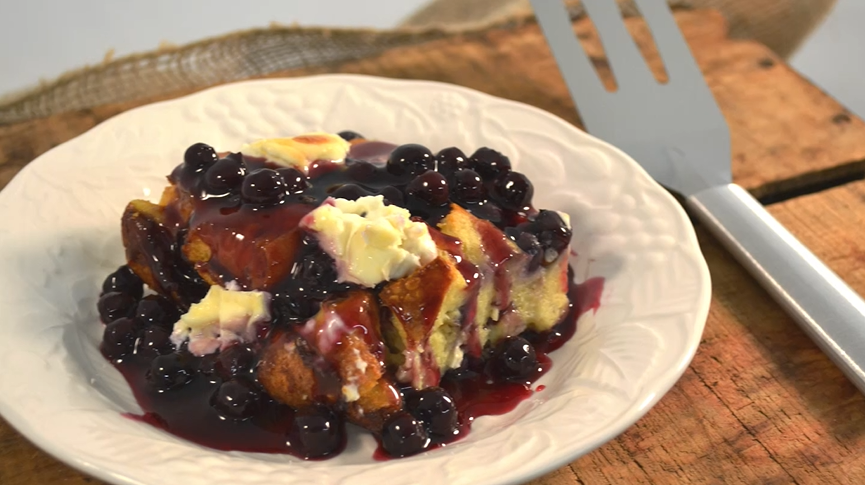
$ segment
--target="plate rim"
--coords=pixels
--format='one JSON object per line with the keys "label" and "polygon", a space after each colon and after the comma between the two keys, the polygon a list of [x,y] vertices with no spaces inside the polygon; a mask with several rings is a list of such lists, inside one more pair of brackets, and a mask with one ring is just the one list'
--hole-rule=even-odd
{"label": "plate rim", "polygon": [[[138,112],[184,102],[197,97],[205,97],[219,91],[227,91],[240,86],[282,84],[320,79],[343,81],[347,83],[357,82],[402,85],[426,86],[434,90],[450,90],[476,97],[492,99],[522,110],[529,110],[558,124],[578,137],[599,145],[630,165],[635,175],[646,180],[673,210],[685,229],[686,241],[681,241],[695,257],[699,280],[702,286],[694,318],[696,324],[692,340],[686,343],[687,352],[672,366],[660,375],[652,387],[656,390],[650,398],[639,401],[642,391],[615,419],[618,423],[581,446],[582,451],[558,452],[559,458],[547,461],[536,467],[490,483],[509,484],[522,483],[555,470],[597,449],[604,444],[614,439],[632,426],[660,401],[680,379],[695,356],[707,321],[712,296],[712,282],[707,262],[699,244],[695,229],[681,204],[646,172],[641,165],[623,151],[569,123],[555,114],[526,103],[496,96],[463,86],[438,81],[390,78],[370,75],[337,73],[295,77],[246,80],[218,85],[179,97],[150,103],[121,112],[101,122],[82,133],[48,150],[24,166],[0,192],[8,192],[8,188],[17,186],[27,173],[50,158],[51,154],[65,145],[110,128]],[[97,466],[56,445],[48,436],[27,427],[25,420],[0,398],[0,414],[12,428],[29,442],[59,461],[73,468],[109,483],[147,485],[129,476],[117,474],[105,468]],[[630,416],[623,420],[622,415]]]}

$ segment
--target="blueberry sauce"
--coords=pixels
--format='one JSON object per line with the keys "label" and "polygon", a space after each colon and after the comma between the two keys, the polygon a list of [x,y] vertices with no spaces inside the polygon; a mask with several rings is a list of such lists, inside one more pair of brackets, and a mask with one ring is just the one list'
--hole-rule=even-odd
{"label": "blueberry sauce", "polygon": [[[310,257],[329,267],[333,262],[323,253],[303,252],[303,234],[297,223],[328,197],[355,199],[369,195],[382,195],[386,202],[406,208],[414,216],[434,226],[457,204],[475,216],[489,222],[491,238],[501,238],[502,229],[527,252],[539,259],[549,250],[560,251],[560,233],[569,240],[570,231],[559,218],[544,217],[552,212],[533,209],[531,202],[533,188],[524,175],[511,171],[508,158],[492,149],[481,148],[468,158],[457,149],[444,150],[437,155],[419,144],[397,145],[371,141],[353,144],[343,164],[325,160],[314,161],[304,173],[239,153],[217,154],[201,143],[191,146],[184,161],[169,176],[175,195],[167,204],[163,222],[140,219],[124,228],[124,235],[145,253],[143,259],[157,278],[159,292],[172,296],[183,308],[200,299],[206,289],[199,275],[212,284],[234,281],[243,289],[264,290],[279,294],[294,294],[297,289],[293,268]],[[512,255],[510,247],[504,240],[497,243],[487,237],[488,247],[496,263]],[[346,289],[326,284],[315,287],[318,292],[307,310],[314,311],[324,296]],[[204,262],[195,259],[196,249],[205,246],[213,257]],[[549,220],[563,229],[556,233]],[[345,134],[354,141],[356,134]]]}
{"label": "blueberry sauce", "polygon": [[[294,409],[273,399],[258,381],[256,368],[264,344],[289,330],[305,339],[320,353],[326,343],[306,321],[327,307],[328,296],[348,294],[355,286],[337,282],[335,264],[313,237],[298,227],[299,221],[328,197],[355,199],[368,195],[382,195],[387,203],[406,208],[414,218],[435,226],[457,204],[481,220],[476,228],[497,280],[506,277],[508,261],[518,255],[515,244],[532,259],[532,271],[566,249],[572,232],[556,213],[532,208],[532,185],[523,175],[513,171],[507,156],[485,147],[468,156],[454,146],[435,154],[419,144],[401,145],[364,141],[357,132],[339,133],[353,144],[344,164],[315,160],[305,173],[240,154],[219,154],[203,143],[192,145],[169,178],[173,185],[161,217],[139,217],[124,223],[124,239],[142,252],[158,295],[143,296],[141,277],[124,265],[104,281],[98,310],[105,326],[101,352],[123,373],[144,413],[129,416],[199,444],[221,450],[291,454],[306,459],[322,459],[339,454],[347,443],[342,404]],[[444,373],[439,388],[418,391],[403,389],[405,408],[388,416],[376,434],[381,444],[375,459],[410,455],[450,443],[467,435],[475,417],[508,413],[533,393],[531,385],[553,365],[548,354],[563,345],[574,333],[579,315],[598,308],[604,280],[597,278],[569,287],[570,311],[554,329],[541,334],[528,331],[499,343],[497,348],[481,348],[478,335],[468,335],[464,366]],[[271,292],[273,321],[258,329],[258,343],[229,347],[214,355],[196,357],[169,341],[171,326],[183,311],[202,298],[209,284],[235,282],[242,289]],[[453,254],[471,296],[462,311],[464,325],[474,321],[481,271],[462,256],[461,242],[431,229],[438,245]],[[348,332],[361,328],[368,347],[382,341],[370,323],[345,328]],[[211,252],[208,259],[201,258],[202,247]],[[383,362],[383,348],[374,351]],[[504,306],[507,291],[497,301]]]}
{"label": "blueberry sauce", "polygon": [[[458,426],[453,436],[446,440],[431,443],[427,450],[452,443],[468,435],[473,421],[479,417],[505,414],[512,411],[523,401],[531,397],[533,393],[543,391],[546,387],[542,385],[533,391],[531,385],[551,369],[552,361],[548,354],[563,346],[575,333],[577,321],[580,316],[590,311],[597,311],[604,285],[604,278],[592,278],[580,284],[570,283],[569,294],[571,304],[569,312],[561,322],[548,332],[540,334],[525,331],[523,335],[533,345],[537,356],[538,367],[522,382],[511,382],[493,381],[484,370],[484,362],[478,360],[468,361],[464,367],[450,371],[442,378],[441,387],[446,390],[455,401],[458,414]],[[384,461],[393,458],[380,445],[374,454],[375,460]]]}
{"label": "blueberry sauce", "polygon": [[129,418],[139,420],[201,445],[220,450],[228,451],[232,450],[254,452],[292,454],[292,450],[287,444],[287,437],[292,424],[294,412],[291,408],[279,404],[269,397],[260,405],[260,410],[249,419],[238,421],[224,418],[210,402],[222,383],[221,379],[200,373],[181,388],[166,392],[160,392],[152,388],[146,377],[149,365],[141,359],[133,357],[115,365],[121,371],[132,389],[137,401],[144,411],[143,415],[126,414]]}
{"label": "blueberry sauce", "polygon": [[[154,359],[148,355],[132,354],[113,362],[126,379],[145,414],[126,414],[128,418],[144,422],[201,445],[216,449],[269,453],[282,453],[305,457],[287,439],[292,429],[295,412],[292,408],[278,403],[259,389],[261,400],[258,411],[246,420],[226,419],[211,403],[222,383],[239,375],[254,379],[249,371],[255,366],[252,362],[224,373],[215,369],[210,357],[198,358],[184,353],[193,379],[176,389],[161,391],[147,378]],[[595,278],[578,285],[572,284],[569,293],[573,305],[564,320],[548,333],[528,336],[537,354],[538,366],[524,382],[493,382],[485,373],[481,362],[475,361],[445,374],[441,386],[453,398],[458,415],[456,433],[444,439],[434,440],[426,450],[459,440],[469,434],[473,420],[481,416],[507,414],[532,395],[531,385],[552,368],[552,362],[548,355],[566,342],[575,331],[578,318],[585,312],[598,310],[604,279]],[[341,431],[338,449],[327,456],[338,454],[345,445],[345,432]],[[373,456],[378,460],[390,459],[390,455],[380,448]]]}

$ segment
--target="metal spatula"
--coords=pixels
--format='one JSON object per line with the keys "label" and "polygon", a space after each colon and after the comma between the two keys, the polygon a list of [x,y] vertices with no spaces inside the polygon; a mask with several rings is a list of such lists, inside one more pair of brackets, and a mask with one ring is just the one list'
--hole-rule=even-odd
{"label": "metal spatula", "polygon": [[746,191],[731,182],[731,151],[728,127],[665,1],[661,0],[634,0],[652,33],[670,80],[665,84],[657,83],[626,28],[615,0],[583,0],[584,7],[596,27],[618,87],[616,92],[607,92],[574,34],[569,16],[561,0],[531,0],[536,15],[587,130],[623,150],[638,162],[661,184],[683,196],[687,207],[727,248],[772,295],[863,393],[865,386],[865,302],[782,226]]}

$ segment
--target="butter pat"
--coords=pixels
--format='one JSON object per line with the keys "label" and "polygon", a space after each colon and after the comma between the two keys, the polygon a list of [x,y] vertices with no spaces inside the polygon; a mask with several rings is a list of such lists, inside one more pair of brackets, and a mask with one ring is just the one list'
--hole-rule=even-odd
{"label": "butter pat", "polygon": [[170,340],[178,347],[185,341],[189,340],[189,351],[197,356],[206,355],[225,348],[235,342],[248,343],[256,339],[257,324],[269,321],[271,317],[269,307],[271,297],[269,293],[257,291],[240,291],[226,290],[219,286],[211,286],[205,297],[198,303],[192,305],[187,313],[181,316],[179,321],[175,323]]}
{"label": "butter pat", "polygon": [[242,146],[240,152],[247,156],[264,158],[275,164],[296,168],[302,172],[307,173],[309,165],[316,160],[325,160],[339,162],[343,162],[349,150],[351,145],[336,134],[322,133],[311,133],[289,138],[276,138],[259,140]]}
{"label": "butter pat", "polygon": [[359,284],[368,287],[373,287],[380,282],[403,277],[436,258],[437,250],[425,223],[411,221],[409,210],[392,205],[385,205],[383,195],[362,197],[355,201],[330,198],[302,219],[299,226],[314,231],[322,248],[336,261],[339,281]]}

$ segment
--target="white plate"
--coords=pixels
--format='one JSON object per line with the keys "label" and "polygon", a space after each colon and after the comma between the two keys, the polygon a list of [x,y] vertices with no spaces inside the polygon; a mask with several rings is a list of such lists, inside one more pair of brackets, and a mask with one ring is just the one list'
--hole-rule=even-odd
{"label": "white plate", "polygon": [[[146,484],[179,483],[186,485],[301,483],[389,483],[493,484],[522,482],[566,464],[616,436],[642,416],[679,378],[696,350],[708,311],[711,282],[692,227],[680,206],[627,155],[539,109],[447,84],[340,75],[232,84],[126,112],[53,149],[26,167],[0,195],[0,414],[42,449],[71,465],[108,482]],[[455,444],[410,458],[376,462],[371,458],[375,443],[369,434],[351,434],[346,452],[327,462],[305,462],[289,456],[213,451],[120,415],[141,412],[124,380],[98,352],[101,328],[94,306],[102,279],[123,261],[119,223],[120,213],[131,198],[157,199],[169,170],[179,162],[186,147],[200,140],[226,151],[254,138],[292,135],[315,130],[338,131],[347,129],[397,143],[420,142],[435,150],[456,144],[468,153],[483,145],[503,151],[535,184],[535,206],[569,212],[574,226],[575,274],[578,282],[597,275],[607,279],[599,312],[581,317],[576,336],[553,355],[553,369],[537,383],[546,386],[508,415],[476,419],[470,436]]]}

